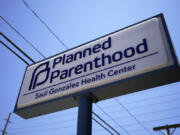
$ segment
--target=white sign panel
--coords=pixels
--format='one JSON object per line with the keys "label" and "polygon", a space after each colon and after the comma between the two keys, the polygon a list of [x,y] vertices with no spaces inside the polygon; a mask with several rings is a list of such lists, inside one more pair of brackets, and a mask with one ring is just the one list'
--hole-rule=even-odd
{"label": "white sign panel", "polygon": [[168,62],[167,50],[166,50],[160,28],[160,21],[156,17],[133,26],[123,30],[104,37],[77,48],[58,55],[51,58],[28,67],[25,76],[21,89],[17,105],[18,109],[19,108],[42,102],[59,97],[86,90],[87,89],[99,86],[119,80],[134,76],[161,68],[167,66]]}
{"label": "white sign panel", "polygon": [[16,113],[24,118],[29,118],[77,106],[78,102],[75,97],[90,93],[98,101],[125,94],[138,91],[179,81],[180,79],[180,69],[172,45],[164,19],[162,14],[159,15],[124,29],[118,31],[95,40],[47,59],[27,67],[14,111]]}

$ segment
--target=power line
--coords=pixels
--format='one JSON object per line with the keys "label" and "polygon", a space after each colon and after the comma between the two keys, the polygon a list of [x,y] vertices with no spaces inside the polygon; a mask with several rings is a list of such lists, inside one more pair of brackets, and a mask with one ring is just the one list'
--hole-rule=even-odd
{"label": "power line", "polygon": [[[177,99],[168,100],[160,102],[150,104],[146,105],[142,105],[134,107],[129,107],[129,109],[135,109],[147,107],[161,104],[172,102],[177,102],[175,101],[180,100],[180,98],[175,98]],[[110,107],[108,106],[103,107],[105,108],[115,107],[117,105],[113,105],[111,106]],[[122,109],[122,111],[123,111],[123,110]]]}
{"label": "power line", "polygon": [[119,135],[121,134],[111,126],[104,120],[98,115],[96,113],[92,112],[95,116],[99,119],[110,128]]}
{"label": "power line", "polygon": [[[75,120],[74,118],[73,120],[69,120],[61,121],[51,122],[50,124],[50,122],[45,124],[37,125],[36,125],[25,127],[24,126],[23,129],[27,129],[35,127],[40,127],[49,125],[54,124],[67,122]],[[100,119],[100,115],[99,117],[96,113],[93,112],[93,114],[97,117],[102,121],[104,122],[102,123],[104,123],[114,131],[119,134],[117,131],[108,124],[107,125],[107,121],[106,123],[101,117]],[[99,122],[94,118],[92,117],[93,120],[105,129],[109,132],[110,131]],[[16,128],[12,129],[14,128],[9,128],[10,132],[11,131],[14,130],[12,131],[17,130],[21,130],[22,128],[23,127],[20,128]],[[67,128],[65,127],[60,127],[63,128]]]}
{"label": "power line", "polygon": [[130,135],[129,132],[118,123],[116,122],[117,121],[113,118],[107,113],[97,104],[95,105],[105,114],[115,123],[116,123],[117,126],[118,124],[118,127],[122,129],[129,135]]}
{"label": "power line", "polygon": [[[174,109],[180,109],[179,107],[172,107],[174,108],[163,109],[158,111],[154,111],[146,113],[136,114],[136,116],[143,115],[147,115],[151,113],[154,113],[166,111]],[[41,121],[42,120],[52,119],[58,116],[58,114],[54,117],[50,117],[42,119],[41,117]],[[151,106],[157,104],[163,104],[164,102],[159,102],[161,103],[157,103],[153,104],[155,103],[147,105],[146,106]],[[165,102],[165,103],[177,101],[177,99],[173,100],[175,99],[166,101]],[[112,114],[113,113],[121,112],[125,110],[121,110],[119,111],[113,111],[109,112]],[[137,109],[145,106],[139,106],[140,107],[135,107],[129,109]],[[14,123],[22,122],[25,120],[21,120],[19,121],[14,121]],[[38,119],[31,119],[29,120],[36,121],[36,120],[39,121],[39,119]],[[169,94],[172,95],[177,94],[180,92],[175,92],[177,93]],[[159,97],[155,97],[159,99],[160,98],[164,97],[165,96],[161,96]],[[74,113],[69,113],[69,115],[72,114]],[[101,115],[106,115],[104,113]],[[124,117],[122,119],[126,118],[128,117]],[[136,101],[132,102],[135,103],[136,103]],[[130,104],[132,103],[128,103],[126,104]],[[164,95],[167,96],[169,95]],[[107,108],[109,107],[104,107]],[[12,117],[11,119],[13,119]]]}
{"label": "power line", "polygon": [[[151,120],[140,122],[143,123],[151,123],[157,121],[167,120],[170,119],[175,118],[179,118],[180,116],[180,115],[177,115],[169,117],[153,120]],[[138,125],[136,123],[133,123],[129,124],[123,125],[123,127],[130,126]],[[111,118],[113,117],[109,117],[112,119],[113,122],[115,120]],[[119,126],[120,125],[116,126],[119,127]],[[106,111],[105,113],[107,114]],[[108,114],[108,116],[109,116],[109,115]],[[121,125],[121,127],[122,127],[122,126]]]}
{"label": "power line", "polygon": [[[154,114],[160,112],[168,111],[174,109],[180,109],[180,107],[172,107],[174,108],[164,109],[158,111],[154,111],[146,113],[135,114],[137,115],[135,116],[141,116],[150,114]],[[120,117],[116,119],[125,119],[129,117],[130,116],[126,116],[124,117]],[[112,113],[110,114],[119,112],[121,111],[118,111],[114,112],[109,112]]]}
{"label": "power line", "polygon": [[39,20],[49,31],[61,44],[62,45],[67,49],[69,49],[65,44],[53,31],[48,25],[44,22],[34,10],[23,0],[22,0],[25,6],[36,16]]}
{"label": "power line", "polygon": [[[132,133],[136,132],[140,132],[145,130],[143,129],[137,129],[135,130],[129,130],[129,132],[134,132]],[[148,128],[146,129],[152,130],[152,128]]]}
{"label": "power line", "polygon": [[[72,119],[70,120],[64,120],[60,121],[62,120],[54,122],[50,123],[50,121],[48,124],[34,125],[30,127],[23,127],[26,128],[39,127],[51,124],[55,123],[54,124],[58,123],[62,123],[69,122],[77,119]],[[108,124],[106,123],[108,122],[106,122],[101,118],[99,117],[101,116],[99,116],[93,112],[93,114],[97,117],[107,125],[108,125],[108,127],[110,127],[113,131],[114,129]],[[9,130],[16,130],[21,129],[23,128],[9,128]],[[96,119],[94,118],[93,118],[94,120]],[[23,121],[18,121],[21,122]],[[117,132],[117,131],[116,130],[116,132]]]}
{"label": "power line", "polygon": [[[58,128],[60,127],[56,127],[54,128],[49,128],[38,130],[30,130],[30,133],[45,132],[53,130],[57,130],[55,131],[59,130],[63,130]],[[13,131],[9,132],[9,135],[13,134],[13,135],[17,133],[19,135],[20,133],[25,134],[23,133],[27,133],[27,131],[23,131],[13,132],[15,131],[11,132]],[[71,134],[65,134],[66,135],[74,135],[75,133]],[[105,128],[101,129],[97,129],[100,130],[104,130]],[[97,122],[97,124],[98,124],[98,123]],[[68,127],[67,126],[67,128],[68,128]],[[72,127],[71,126],[71,128],[72,128]],[[95,129],[95,131],[96,131],[96,130]],[[113,133],[113,135],[114,135],[114,134]],[[63,135],[64,135],[64,134],[63,134]]]}
{"label": "power line", "polygon": [[[16,128],[13,129],[11,128],[7,130],[11,132],[16,132],[14,131],[18,132],[20,132],[15,130],[20,130],[21,133],[23,131],[21,130],[27,129],[31,129],[35,127],[41,127],[47,125],[45,126],[49,125],[53,125],[51,124],[56,125],[57,125],[57,123],[63,122],[61,121],[56,121],[56,122],[44,124],[39,125],[35,125],[26,127],[21,128],[23,127],[19,128]],[[92,117],[93,120],[106,130],[111,133],[113,132],[111,132],[99,122],[94,118]],[[57,127],[60,128],[67,128],[75,126],[74,125],[74,124],[70,126]],[[57,129],[55,128],[49,128],[52,129]],[[36,131],[38,131],[37,129]]]}
{"label": "power line", "polygon": [[[34,132],[41,132],[53,130],[63,130],[58,127],[54,127],[52,128],[46,128],[42,130],[43,129],[33,130],[30,128],[28,128],[31,133]],[[72,125],[70,126],[65,126],[60,128],[70,128],[71,126],[71,128],[76,126]],[[17,130],[16,132],[18,132],[18,133],[20,132],[23,133],[28,131],[26,130],[23,131],[23,127],[22,129],[21,127],[22,130],[18,131]],[[15,133],[15,132],[15,131],[11,131],[8,132],[11,133]]]}
{"label": "power line", "polygon": [[[141,123],[147,123],[157,121],[169,119],[177,117],[177,116],[172,116],[174,117],[169,117],[161,119],[155,120],[145,121]],[[123,125],[124,126],[131,126],[136,125],[134,122],[133,124]],[[64,121],[55,121],[58,122],[63,122],[63,123],[67,121],[73,121],[71,120],[68,120]],[[30,127],[24,127],[27,128],[32,128],[32,126]],[[12,130],[16,130],[14,129],[9,129]],[[38,127],[36,125],[33,126]],[[49,124],[44,124],[46,125],[50,124],[48,123]],[[40,124],[43,126],[45,125]],[[180,116],[178,116],[178,117],[179,117]],[[51,124],[52,124],[52,123],[51,122]],[[39,126],[39,125],[38,124],[38,126]],[[17,129],[17,128],[16,127],[16,129]]]}
{"label": "power line", "polygon": [[[32,133],[36,132],[34,133],[39,132],[45,132],[56,129],[60,130],[62,130],[57,128],[59,127],[55,128],[47,128],[49,129],[45,128],[47,129],[33,131],[33,130],[29,132]],[[17,133],[19,135],[19,133],[28,133],[25,131],[21,131],[19,132],[9,132],[9,135],[13,134],[11,135],[13,135]],[[141,129],[137,129],[135,130],[131,130],[128,132],[134,132],[132,133],[136,132],[145,131]],[[100,130],[105,130],[103,129],[95,129],[95,131]],[[75,133],[71,134],[65,134],[68,135],[74,135]],[[147,129],[151,129],[153,128],[149,128]],[[64,134],[63,133],[63,135],[64,135]],[[114,134],[113,133],[113,135],[114,135]]]}
{"label": "power line", "polygon": [[18,29],[16,29],[5,19],[1,16],[0,17],[0,18],[11,28],[20,36],[34,49],[44,58],[46,58],[33,44],[28,40],[18,31],[16,30]]}
{"label": "power line", "polygon": [[[23,129],[27,129],[35,127],[40,127],[49,125],[54,124],[56,124],[62,122],[60,123],[64,122],[62,123],[69,121],[73,121],[71,120],[68,120],[64,121],[58,121],[50,123],[43,124],[39,125],[27,126],[29,127],[23,127]],[[110,128],[118,134],[120,135],[117,131],[108,124],[107,125],[107,121],[106,123],[101,117],[100,119],[100,115],[99,117],[96,113],[93,112],[94,115],[104,123]],[[13,131],[16,130],[22,130],[22,126],[21,128],[13,128],[15,129],[11,128],[9,129],[10,131],[13,130]],[[92,117],[93,120],[95,121],[101,126],[104,128],[104,126],[102,126],[103,125],[99,123],[101,122],[97,122],[98,121],[96,119]],[[67,128],[65,127],[60,127],[63,128]],[[109,133],[109,130],[108,131]]]}
{"label": "power line", "polygon": [[94,118],[92,117],[93,120],[106,130],[112,135],[114,134],[104,126]]}
{"label": "power line", "polygon": [[[137,100],[130,102],[126,102],[123,104],[133,104],[139,102],[144,102],[148,100],[152,100],[156,98],[158,99],[163,98],[164,100],[164,97],[175,95],[177,96],[180,92],[176,92],[172,94],[167,94],[163,96],[159,96],[148,98],[141,100]],[[105,108],[112,107],[116,106],[117,105],[113,105],[109,106],[105,106]],[[180,98],[176,98],[178,101]],[[165,102],[166,102],[166,101],[165,100]],[[149,105],[148,104],[148,106],[149,106]]]}
{"label": "power line", "polygon": [[[150,120],[142,122],[143,123],[151,123],[151,122],[165,120],[175,118],[179,118],[180,116],[180,115],[175,115],[177,116],[168,117],[160,119],[152,120]],[[122,126],[133,126],[138,124],[136,123],[131,123],[133,124],[128,124]],[[71,127],[73,126],[68,126],[64,127],[60,127],[62,128],[66,128]],[[25,129],[21,127],[22,130],[20,131],[21,133],[23,129]],[[33,127],[26,127],[24,128],[29,128],[28,129]],[[15,129],[12,131],[11,131],[12,133]],[[57,128],[52,128],[55,129]],[[117,127],[119,127],[118,125]],[[46,129],[47,129],[47,128],[46,127]],[[43,131],[44,131],[44,130],[43,129]],[[18,132],[19,132],[19,131],[18,130]]]}
{"label": "power line", "polygon": [[[176,115],[174,116],[168,117],[160,119],[153,120],[143,121],[140,123],[149,123],[157,121],[165,120],[175,118],[179,118],[180,116],[180,115]],[[123,125],[123,127],[126,126],[132,126],[136,125],[136,123],[133,123],[129,124]],[[119,119],[123,119],[121,118],[115,118],[118,120]]]}
{"label": "power line", "polygon": [[[136,132],[140,132],[145,130],[143,129],[137,129],[135,130],[131,130],[128,132],[134,132],[132,133]],[[148,128],[146,129],[152,130],[152,128]]]}
{"label": "power line", "polygon": [[[157,121],[167,120],[170,119],[175,118],[179,118],[180,116],[180,115],[175,115],[177,116],[168,117],[160,119],[152,120],[150,120],[142,122],[143,123],[151,123]],[[138,124],[136,123],[133,123],[129,124],[123,125],[124,127],[127,126],[133,126]],[[152,128],[148,128],[146,129],[150,129]],[[116,127],[118,127],[117,125]],[[135,129],[134,131],[136,131]],[[143,130],[144,130],[144,129],[143,128]]]}
{"label": "power line", "polygon": [[[135,110],[140,108],[143,108],[143,107],[149,107],[150,106],[158,105],[158,104],[164,104],[164,103],[174,102],[177,101],[177,99],[174,100],[169,100],[165,102],[158,102],[158,103],[149,104],[149,105],[143,105],[143,106],[133,107],[128,109],[133,109]],[[108,113],[111,113],[112,114],[113,113],[121,112],[125,110],[119,110],[119,111],[112,111]],[[149,113],[142,113],[142,114],[137,114],[137,115],[145,115],[145,114],[149,114]],[[176,109],[180,109],[178,107],[171,108],[171,109],[175,109],[176,108]],[[156,112],[155,110],[154,113],[160,112],[164,110],[158,111]],[[109,107],[104,107],[104,108],[109,108]],[[124,117],[124,118],[127,118],[127,117]],[[178,99],[179,100],[179,99]],[[166,109],[165,109],[166,110]],[[168,110],[168,109],[167,109]],[[169,109],[170,110],[170,109]],[[153,113],[153,112],[152,113]],[[104,113],[103,113],[104,114]]]}
{"label": "power line", "polygon": [[[24,130],[25,129],[27,128],[27,129],[35,127],[40,127],[49,125],[54,124],[60,123],[71,122],[72,121],[76,119],[73,119],[73,120],[69,120],[63,121],[62,120],[53,122],[44,123],[40,125],[39,124],[35,125],[27,126],[27,127],[23,127]],[[22,127],[18,128],[9,128],[9,130],[17,130],[22,129]],[[62,128],[66,128],[64,127],[62,127]],[[60,127],[60,128],[61,128],[61,127]]]}
{"label": "power line", "polygon": [[[59,117],[57,116],[55,117],[53,117],[41,119],[40,120],[38,119],[29,119],[32,121],[27,120],[29,121],[20,120],[18,121],[13,121],[11,117],[11,124],[22,123],[23,124],[27,122],[38,121],[39,122],[40,121],[41,122],[48,119],[53,119]],[[155,114],[159,112],[162,112],[171,110],[176,109],[180,109],[180,107],[171,107],[173,108],[163,109],[158,111],[154,111],[145,113],[136,114],[136,116],[141,116],[151,114]],[[115,119],[122,119],[120,120],[125,119],[129,118],[129,116],[125,116],[123,117],[118,117]],[[71,119],[69,120],[60,121],[63,122],[70,121],[73,120],[71,121],[75,120],[75,119]],[[113,111],[115,112],[110,112],[111,114],[120,112],[122,111]],[[103,113],[102,115],[107,115]]]}
{"label": "power line", "polygon": [[[35,119],[34,120],[32,119],[33,120],[29,119],[28,121],[22,120],[15,121],[15,120],[12,121],[12,125],[14,123],[19,123],[26,122],[24,123],[29,122],[42,122],[46,120],[53,120],[55,118],[56,119],[58,117],[49,117],[51,118],[47,118]],[[61,122],[63,122],[75,120],[76,119],[70,119],[66,120],[62,120]]]}
{"label": "power line", "polygon": [[139,102],[143,102],[149,100],[153,100],[157,98],[160,99],[158,98],[163,98],[169,96],[180,94],[180,92],[174,92],[172,93],[163,95],[151,97],[150,98],[146,98],[139,100],[132,101],[128,102],[125,102],[125,104],[131,104]]}
{"label": "power line", "polygon": [[175,98],[177,99],[168,100],[156,103],[152,103],[152,104],[145,105],[134,107],[130,107],[129,109],[143,108],[148,106],[152,106],[166,103],[173,102],[177,102],[175,101],[180,100],[180,98]]}
{"label": "power line", "polygon": [[[179,118],[180,116],[180,115],[177,115],[169,117],[158,119],[145,121],[141,122],[144,123],[151,123],[157,121],[167,120],[170,119],[175,118]],[[136,125],[136,123],[133,123],[124,125],[122,126],[131,126]]]}
{"label": "power line", "polygon": [[25,63],[28,65],[30,64],[19,55],[5,44],[5,43],[0,40],[1,45],[2,44],[7,48],[19,58]]}
{"label": "power line", "polygon": [[[177,116],[168,117],[160,119],[152,120],[145,121],[142,123],[151,123],[151,122],[165,120],[175,118],[179,118],[180,116],[180,115],[175,115]],[[30,131],[34,132],[38,131],[36,132],[45,131],[52,130],[60,128],[58,127],[56,128],[50,128],[46,129],[48,128],[41,130],[43,129],[39,130],[38,130],[33,131],[35,130],[31,131],[33,130]],[[122,126],[129,126],[138,125],[135,123],[131,123],[133,124],[128,124]],[[21,131],[24,129],[22,128],[21,127],[22,130],[20,131],[16,131],[18,132],[23,132],[23,133],[27,131]],[[133,130],[129,132],[135,132],[140,130]],[[67,126],[64,128],[73,127],[71,126]],[[14,131],[10,131],[9,133],[14,133]],[[150,129],[149,127],[148,129]],[[117,127],[118,127],[118,126],[117,125]]]}
{"label": "power line", "polygon": [[10,43],[19,51],[25,56],[33,63],[35,63],[35,61],[31,58],[22,50],[14,43],[6,36],[5,37],[5,33],[4,35],[1,31],[0,34],[2,36]]}
{"label": "power line", "polygon": [[[27,127],[23,127],[23,129],[35,128],[36,127],[41,127],[54,124],[55,125],[58,123],[62,123],[69,122],[77,119],[73,119],[71,120],[67,120],[63,121],[59,120],[61,121],[49,122],[44,124],[38,125],[40,124],[36,125],[32,125]],[[99,117],[101,116],[96,115],[98,114],[92,113],[95,114],[96,118],[97,117],[102,121],[109,127],[113,130],[116,131],[114,129],[101,118]],[[10,131],[14,130],[12,131],[16,130],[14,131],[18,130],[22,130],[22,127],[18,128],[9,128]],[[96,121],[97,123],[97,120],[96,119],[92,117],[92,119]],[[102,123],[101,125],[99,121],[98,123],[101,127],[102,125]],[[59,127],[62,128],[67,128],[65,127]],[[118,133],[117,130],[116,133]]]}
{"label": "power line", "polygon": [[128,113],[131,117],[135,119],[139,125],[151,135],[152,135],[151,132],[147,129],[146,128],[133,114],[129,111],[127,107],[126,107],[116,98],[115,97],[115,101],[119,103],[118,104],[122,106]]}
{"label": "power line", "polygon": [[[33,122],[31,121],[35,122],[39,122],[40,121],[41,122],[45,120],[53,119],[59,117],[57,116],[55,117],[46,118],[42,119],[44,118],[38,119],[30,119],[27,121],[22,120],[16,121],[14,121],[13,119],[12,124],[15,123],[29,122]],[[76,119],[71,119],[67,120],[63,120],[60,122],[63,122],[75,120]],[[64,116],[64,115],[63,114],[63,116]]]}
{"label": "power line", "polygon": [[[152,121],[156,121],[162,120],[169,119],[169,118],[163,118],[165,119],[153,120]],[[134,124],[127,124],[129,125],[125,125],[125,126],[136,125]],[[145,123],[152,122],[150,121],[144,121],[147,122]],[[173,117],[175,116],[171,117],[170,118],[175,118]],[[177,117],[176,115],[175,117]],[[144,122],[143,121],[143,123],[144,123]]]}

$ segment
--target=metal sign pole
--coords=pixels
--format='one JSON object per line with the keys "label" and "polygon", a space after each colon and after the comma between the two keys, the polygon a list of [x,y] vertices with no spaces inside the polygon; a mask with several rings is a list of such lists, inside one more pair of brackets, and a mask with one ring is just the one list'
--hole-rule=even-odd
{"label": "metal sign pole", "polygon": [[78,135],[91,135],[92,133],[92,98],[89,96],[83,96],[79,98],[78,119],[77,134]]}

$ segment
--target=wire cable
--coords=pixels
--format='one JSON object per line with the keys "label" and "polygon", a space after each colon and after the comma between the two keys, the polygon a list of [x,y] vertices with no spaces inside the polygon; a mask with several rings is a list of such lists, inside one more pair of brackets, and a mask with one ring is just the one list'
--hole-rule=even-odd
{"label": "wire cable", "polygon": [[71,126],[71,128],[75,126],[73,125],[70,126],[58,127],[47,128],[43,129],[32,130],[31,128],[28,128],[29,130],[30,131],[24,130],[23,129],[21,126],[21,130],[17,131],[12,130],[14,131],[8,131],[8,133],[15,133],[19,132],[17,133],[22,132],[32,132],[30,133],[35,132],[41,132],[53,130],[63,130],[59,128],[70,128]]}
{"label": "wire cable", "polygon": [[[25,124],[27,122],[33,122],[31,121],[35,122],[33,121],[43,122],[45,120],[53,119],[52,120],[56,117],[50,117],[51,118],[46,118],[42,119],[38,120],[40,119],[36,119],[29,121],[30,120],[26,121],[22,120],[17,121],[11,120],[11,124],[22,123],[20,124]],[[161,112],[168,111],[174,109],[180,109],[180,106],[179,108],[175,107],[172,108],[164,109],[158,111],[154,111],[146,113],[135,114],[137,115],[135,116],[141,116],[151,114],[158,114],[156,113]],[[118,117],[115,119],[122,119],[120,120],[125,119],[129,118],[129,116],[128,116],[124,117]],[[62,123],[75,120],[76,119],[71,119],[67,120],[63,120],[61,121]],[[106,121],[104,120],[101,118],[99,118],[103,120],[100,121],[104,122],[102,121]],[[93,112],[92,112],[94,115],[98,115],[96,114]],[[111,112],[111,114],[114,113],[115,113],[115,112]],[[116,114],[118,112],[120,111],[116,111]],[[97,117],[99,116],[100,117],[99,114]],[[106,114],[101,114],[104,115]],[[55,116],[57,117],[59,116]]]}
{"label": "wire cable", "polygon": [[[25,127],[21,128],[23,127],[17,128],[8,128],[8,131],[13,132],[17,131],[18,132],[17,130],[21,131],[20,132],[25,129],[29,129],[37,127],[41,127],[51,125],[57,125],[58,123],[62,123],[63,122],[64,124],[64,121],[55,121],[57,122],[45,123],[47,124],[36,125]],[[94,118],[92,117],[93,120],[106,130],[113,135],[113,133],[105,127],[98,121]],[[66,126],[60,127],[58,128],[68,128],[73,126],[74,124],[70,126]]]}
{"label": "wire cable", "polygon": [[[151,120],[144,121],[141,123],[151,123],[156,121],[169,120],[167,119],[179,118],[180,116],[180,115],[176,115],[174,116],[168,117],[159,119]],[[132,126],[136,125],[136,123],[133,123],[124,125],[122,126]]]}
{"label": "wire cable", "polygon": [[[117,126],[118,124],[118,127],[122,129],[129,135],[130,135],[128,131],[118,123],[116,122],[117,121],[113,118],[107,113],[97,104],[95,105],[105,114],[115,123],[116,123]],[[119,133],[119,135],[120,135],[120,134]]]}
{"label": "wire cable", "polygon": [[[169,111],[175,109],[173,110],[178,109],[180,109],[180,107],[171,107],[173,108],[163,109],[158,111],[154,111],[145,113],[140,113],[135,115],[138,116],[140,116],[152,114],[156,114],[160,112],[162,112]],[[119,117],[116,119],[122,119],[120,120],[125,119],[129,118],[129,116],[125,116],[123,117]],[[122,111],[116,111],[114,112],[108,112],[112,114],[114,113],[120,112]]]}
{"label": "wire cable", "polygon": [[[35,125],[27,126],[28,127],[23,127],[23,129],[26,129],[38,127],[46,126],[60,123],[70,122],[74,120],[75,120],[77,119],[73,119],[71,120],[66,120],[62,121],[62,120],[52,122],[44,123],[40,125],[39,124]],[[9,128],[9,130],[17,130],[22,129],[21,127],[19,128]],[[64,128],[63,126],[62,128]],[[61,128],[61,127],[60,126],[60,128]]]}
{"label": "wire cable", "polygon": [[[180,116],[180,115],[175,115],[177,116],[168,117],[160,119],[152,120],[150,120],[142,122],[143,123],[151,123],[155,121],[160,121],[174,118],[179,118]],[[40,131],[52,130],[53,129],[57,129],[60,127],[55,128],[57,127],[55,127],[51,128],[47,129],[47,128],[42,130],[42,128]],[[138,124],[136,123],[133,123],[124,125],[122,126],[133,126]],[[21,130],[17,131],[16,132],[26,132],[27,130],[26,129],[24,130],[25,129],[21,127]],[[60,128],[66,128],[71,127],[73,126],[65,126],[63,127]],[[17,129],[13,129],[12,131],[9,131],[10,134],[10,132],[14,132],[16,131],[13,131]],[[33,128],[31,127],[27,128],[29,129]],[[36,132],[34,131],[30,130],[33,132]],[[118,125],[117,127],[119,127]],[[134,129],[133,131],[135,131]]]}
{"label": "wire cable", "polygon": [[22,1],[27,8],[36,16],[39,20],[49,31],[61,44],[62,45],[67,49],[69,49],[65,44],[53,31],[40,17],[27,3],[23,0]]}
{"label": "wire cable", "polygon": [[[60,123],[64,122],[62,123],[67,122],[69,122],[74,120],[76,119],[71,119],[71,120],[57,121],[53,122],[49,123],[51,122],[39,125],[36,125],[25,127],[24,126],[23,129],[27,129],[35,127],[40,127],[54,124]],[[108,124],[107,125],[107,121],[106,123],[101,117],[100,119],[100,115],[99,117],[96,113],[93,112],[93,114],[97,117],[102,121],[104,122],[102,123],[104,123],[114,131],[117,133],[119,133],[114,129]],[[94,118],[92,116],[92,119],[105,129],[109,132],[111,133],[113,132],[111,132],[99,122]],[[9,128],[9,131],[11,131],[14,130],[12,131],[17,130],[21,130],[22,128]]]}
{"label": "wire cable", "polygon": [[[63,129],[59,129],[59,127],[47,128],[46,129],[41,129],[41,130],[38,129],[38,130],[31,130],[29,131],[30,133],[37,133],[37,132],[47,132],[47,131],[55,130],[58,131]],[[10,132],[8,132],[9,133],[9,135],[11,135],[11,134],[14,135],[14,134],[17,134],[20,135],[20,132],[21,134],[24,134],[28,132],[26,131],[25,130],[23,131],[22,129],[21,131],[17,131],[16,133],[15,131],[10,131]],[[70,134],[65,134],[65,135],[75,135],[76,133],[74,133],[72,134],[70,133]],[[104,130],[104,129],[100,129],[100,130]],[[65,127],[65,128],[68,128],[68,127]],[[64,135],[64,132],[63,135]],[[69,127],[70,128],[70,127]],[[72,128],[72,127],[71,127]],[[114,134],[113,135],[114,135]]]}
{"label": "wire cable", "polygon": [[19,51],[25,56],[33,63],[35,63],[35,61],[30,57],[22,50],[14,43],[6,36],[1,32],[0,33],[1,37],[2,36],[10,43]]}
{"label": "wire cable", "polygon": [[[63,120],[58,121],[45,123],[40,125],[38,124],[39,125],[34,125],[26,127],[23,127],[24,130],[25,129],[33,128],[37,127],[41,127],[49,125],[53,125],[51,124],[55,125],[54,124],[56,125],[58,123],[62,123],[69,122],[77,119],[72,119],[70,120],[65,120],[61,121]],[[14,130],[12,131],[16,130],[14,131],[18,130],[21,130],[22,128],[16,128],[18,127],[14,128],[9,128],[9,132],[10,131]],[[104,128],[107,128],[105,127],[101,124],[99,123],[101,122],[99,122],[94,118],[92,116],[92,119],[98,123],[98,124]],[[106,126],[107,124],[110,128],[111,126],[106,123]],[[103,119],[99,117],[100,120],[101,120]],[[111,129],[113,130],[112,127]],[[107,131],[109,132],[108,129]],[[94,112],[94,114],[95,114],[95,113]],[[96,114],[96,116],[97,116],[97,115]]]}
{"label": "wire cable", "polygon": [[21,37],[35,50],[44,58],[46,58],[33,44],[28,40],[18,31],[16,30],[18,29],[16,29],[5,19],[1,16],[0,17],[0,18],[11,28]]}
{"label": "wire cable", "polygon": [[139,102],[143,102],[148,100],[152,100],[162,98],[175,95],[177,96],[177,94],[180,94],[180,91],[176,92],[175,92],[168,94],[161,95],[159,96],[155,96],[151,97],[138,100],[127,102],[124,103],[126,104],[133,104]]}
{"label": "wire cable", "polygon": [[114,134],[104,126],[94,118],[92,117],[93,120],[102,127],[106,130],[112,135]]}
{"label": "wire cable", "polygon": [[[141,108],[152,106],[153,106],[166,103],[173,102],[178,102],[176,101],[180,100],[180,98],[174,98],[176,99],[172,99],[159,102],[146,105],[142,105],[134,107],[130,107],[129,109],[134,109],[135,110]],[[110,107],[108,106],[103,107],[105,108],[115,107],[117,105],[112,105]]]}
{"label": "wire cable", "polygon": [[[137,116],[141,116],[143,115],[154,114],[160,112],[168,111],[171,110],[180,109],[180,107],[170,107],[170,108],[158,110],[159,111],[154,111],[145,113],[141,113],[135,115]],[[54,116],[56,117],[41,118],[40,120],[38,119],[31,119],[27,121],[27,122],[30,121],[40,121],[44,120],[51,119],[58,117],[58,115]],[[25,122],[24,120],[19,120],[17,121],[18,120],[12,122],[14,123],[11,124],[16,123]],[[125,110],[121,110],[117,111],[112,111],[108,113],[112,113],[111,114],[115,113],[124,111]],[[121,119],[125,119],[129,117],[130,116],[125,116],[127,117],[121,117]],[[136,109],[134,107],[130,109]],[[67,114],[70,115],[74,113],[72,113]],[[102,115],[105,115],[103,112]],[[151,105],[146,105],[149,106]],[[163,104],[162,102],[161,104]],[[13,119],[12,117],[11,119]]]}
{"label": "wire cable", "polygon": [[[46,120],[52,120],[57,118],[59,116],[55,117],[51,117],[49,118],[48,116],[48,118],[34,119],[29,119],[28,121],[22,120],[16,120],[18,121],[14,120],[13,119],[12,124],[16,123],[20,123],[24,124],[21,122],[26,122],[24,123],[29,122],[42,122]],[[73,120],[75,119],[69,119],[61,121],[62,122],[64,122]],[[68,116],[67,115],[67,117],[68,117]]]}
{"label": "wire cable", "polygon": [[[45,120],[53,119],[57,117],[58,117],[58,115],[55,117],[41,118],[40,120],[38,119],[31,119],[27,121],[23,120],[11,120],[12,122],[12,124],[21,123],[23,124],[27,122],[37,121],[40,122],[38,121],[43,122]],[[180,107],[170,107],[170,108],[158,110],[159,111],[153,111],[145,113],[141,113],[135,115],[137,116],[140,116],[152,114],[156,114],[160,112],[163,112],[173,110],[180,109]],[[122,119],[120,120],[125,119],[129,118],[129,116],[125,116],[123,117],[117,117],[117,119]],[[110,112],[109,113],[113,114],[114,113],[118,113],[122,111],[121,109],[120,111],[116,111]],[[106,115],[104,113],[100,115]],[[70,120],[66,120],[64,121],[68,121]],[[71,120],[73,120],[72,118]],[[63,120],[62,122],[64,122]]]}
{"label": "wire cable", "polygon": [[180,100],[180,98],[174,98],[176,99],[168,100],[164,101],[150,104],[146,105],[136,106],[138,107],[132,107],[128,109],[131,109],[144,108],[145,107],[152,106],[156,105],[163,104],[171,102],[178,102],[176,101]]}
{"label": "wire cable", "polygon": [[127,107],[126,107],[116,98],[114,98],[117,103],[125,109],[132,118],[134,118],[134,119],[144,130],[148,132],[148,134],[152,135],[152,133],[147,129],[146,128],[133,114],[129,111]]}
{"label": "wire cable", "polygon": [[0,40],[1,45],[2,44],[7,48],[19,58],[25,63],[28,65],[30,64],[19,55],[5,44],[5,43]]}
{"label": "wire cable", "polygon": [[163,133],[163,132],[159,130],[159,132],[163,135],[165,135],[165,133]]}
{"label": "wire cable", "polygon": [[98,115],[94,112],[92,112],[93,114],[105,124],[115,132],[118,134],[121,134],[111,126],[104,120]]}

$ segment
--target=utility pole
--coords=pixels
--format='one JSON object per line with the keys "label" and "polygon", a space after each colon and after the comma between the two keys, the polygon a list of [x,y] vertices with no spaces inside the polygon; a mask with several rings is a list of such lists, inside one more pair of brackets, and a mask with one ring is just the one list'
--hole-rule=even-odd
{"label": "utility pole", "polygon": [[10,121],[8,120],[10,120],[11,112],[10,112],[8,116],[8,119],[6,120],[6,124],[5,124],[3,132],[2,130],[2,135],[7,134],[6,131],[7,126]]}
{"label": "utility pole", "polygon": [[[167,131],[167,135],[173,135],[173,134],[176,129],[176,128],[180,127],[180,124],[175,124],[173,125],[167,125],[158,127],[154,127],[153,130],[156,131],[166,130]],[[171,128],[175,129],[171,132],[170,131]]]}

